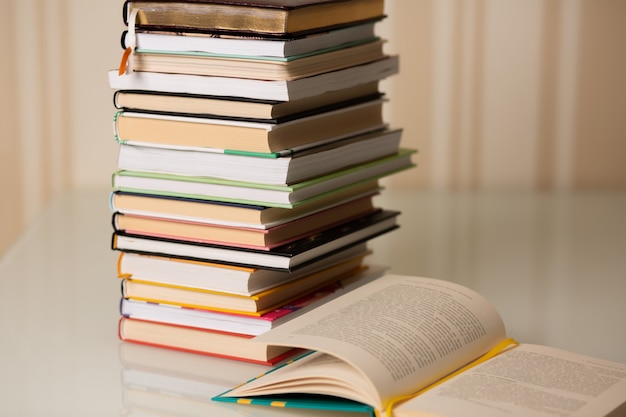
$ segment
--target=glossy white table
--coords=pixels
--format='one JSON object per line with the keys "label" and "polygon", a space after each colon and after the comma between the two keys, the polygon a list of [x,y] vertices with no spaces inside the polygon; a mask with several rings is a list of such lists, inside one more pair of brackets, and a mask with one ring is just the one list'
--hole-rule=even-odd
{"label": "glossy white table", "polygon": [[[486,295],[501,312],[510,335],[523,342],[541,343],[620,362],[626,361],[626,194],[593,193],[569,194],[495,193],[470,194],[386,191],[377,200],[383,207],[401,210],[400,229],[373,241],[370,263],[389,266],[392,272],[435,277],[460,282]],[[111,227],[107,190],[85,190],[66,194],[56,199],[0,261],[0,416],[133,416],[258,415],[249,409],[225,408],[200,400],[185,402],[166,393],[130,389],[121,379],[142,376],[142,369],[122,363],[128,351],[117,339],[119,284],[115,276],[116,254],[109,249]],[[241,381],[246,375],[255,375],[267,368],[213,359],[198,362],[196,355],[170,355],[158,349],[142,348],[130,352],[148,363],[186,366],[200,374],[211,374],[206,380],[154,376],[149,379],[155,386],[213,390]],[[260,415],[292,416],[296,412],[287,410],[264,410]],[[130,407],[135,402],[148,402],[155,410],[149,411]]]}

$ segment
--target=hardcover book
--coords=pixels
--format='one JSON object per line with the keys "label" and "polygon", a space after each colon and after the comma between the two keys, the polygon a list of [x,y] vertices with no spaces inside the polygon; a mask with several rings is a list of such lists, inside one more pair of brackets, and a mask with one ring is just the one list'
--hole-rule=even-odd
{"label": "hardcover book", "polygon": [[255,122],[236,120],[188,117],[142,112],[117,112],[114,117],[114,126],[115,138],[118,142],[138,145],[149,144],[174,147],[178,146],[223,149],[256,153],[266,153],[281,152],[306,145],[313,146],[346,138],[385,127],[382,116],[383,100],[374,100],[358,104],[281,123]]}
{"label": "hardcover book", "polygon": [[293,208],[335,195],[342,195],[353,187],[360,187],[366,182],[372,184],[381,178],[410,168],[414,166],[411,160],[412,150],[402,149],[396,154],[333,173],[290,185],[277,185],[232,181],[208,177],[181,176],[137,171],[119,171],[114,174],[112,179],[114,191],[121,191],[157,195],[165,195],[189,198],[273,207]]}
{"label": "hardcover book", "polygon": [[113,233],[112,244],[112,249],[128,252],[214,262],[240,266],[291,271],[297,269],[355,245],[360,244],[398,228],[396,217],[401,213],[391,210],[382,210],[355,220],[336,228],[330,229],[315,235],[268,251],[255,249],[235,248],[228,246],[215,245],[146,236],[135,235],[119,232]]}
{"label": "hardcover book", "polygon": [[[241,33],[254,33],[277,36],[285,36],[322,31],[382,18],[384,14],[384,0],[256,0],[252,2],[239,0],[205,0],[183,1],[170,0],[152,1],[128,0],[124,3],[123,12],[124,24],[134,25],[138,28],[146,28],[176,32],[181,31],[218,31]],[[133,23],[133,11],[137,15]]]}
{"label": "hardcover book", "polygon": [[377,39],[374,28],[375,22],[366,23],[309,35],[284,39],[272,38],[265,38],[251,35],[247,36],[240,36],[216,33],[184,32],[170,32],[143,30],[137,30],[133,39],[129,39],[129,31],[124,31],[121,40],[121,45],[123,49],[134,43],[136,48],[150,50],[191,51],[196,51],[220,54],[273,57],[287,57],[329,49],[335,49],[350,45],[355,42]]}
{"label": "hardcover book", "polygon": [[169,304],[162,304],[122,298],[120,305],[120,313],[126,317],[150,321],[243,334],[257,336],[303,313],[319,306],[342,294],[379,277],[382,273],[382,268],[369,267],[361,273],[354,274],[344,279],[333,282],[319,289],[304,295],[269,312],[256,316],[246,314],[232,313],[203,309],[182,307]]}
{"label": "hardcover book", "polygon": [[320,199],[309,204],[305,204],[291,209],[222,202],[172,196],[166,196],[118,191],[111,193],[110,200],[111,212],[115,212],[168,219],[215,224],[227,226],[262,229],[266,229],[326,210],[330,213],[335,210],[342,211],[346,204],[357,199],[372,198],[379,193],[380,188],[376,182],[367,182],[362,185],[349,188],[346,192]]}
{"label": "hardcover book", "polygon": [[118,331],[120,340],[134,343],[214,356],[226,359],[245,361],[267,365],[275,364],[297,353],[296,349],[268,345],[251,341],[253,336],[160,323],[122,317],[119,321]]}
{"label": "hardcover book", "polygon": [[241,295],[153,282],[146,282],[139,280],[126,278],[122,280],[122,296],[126,298],[160,304],[167,304],[185,307],[259,316],[295,300],[299,297],[317,290],[337,281],[344,279],[364,270],[362,263],[362,257],[353,257],[324,269],[252,295]]}
{"label": "hardcover book", "polygon": [[282,101],[299,100],[339,90],[379,81],[397,73],[399,69],[399,60],[397,56],[389,56],[377,61],[300,79],[292,80],[267,81],[241,78],[219,77],[173,73],[171,74],[148,72],[132,72],[120,74],[119,69],[109,71],[108,76],[110,88],[117,90],[142,90],[158,92],[192,94]]}
{"label": "hardcover book", "polygon": [[328,174],[398,153],[401,135],[401,130],[380,130],[335,141],[307,149],[295,148],[271,154],[262,154],[190,147],[165,147],[142,144],[135,145],[121,144],[118,153],[118,167],[125,170],[151,172],[168,174],[218,178],[229,180],[279,185],[292,184]]}
{"label": "hardcover book", "polygon": [[332,228],[338,227],[345,223],[375,211],[370,198],[348,202],[341,210],[332,210],[319,212],[302,218],[267,229],[233,227],[202,222],[193,222],[146,216],[140,216],[129,214],[114,213],[112,217],[114,231],[122,231],[130,234],[170,238],[178,240],[199,242],[269,250]]}
{"label": "hardcover book", "polygon": [[337,264],[356,257],[362,258],[370,253],[365,243],[348,248],[309,264],[292,272],[233,266],[224,264],[165,257],[122,252],[119,255],[117,266],[118,277],[136,279],[143,281],[213,291],[250,296],[280,285],[323,270]]}
{"label": "hardcover book", "polygon": [[216,401],[283,407],[354,410],[389,416],[503,417],[507,416],[546,417],[557,415],[576,417],[619,416],[626,410],[626,365],[543,346],[520,344],[507,336],[502,318],[486,299],[468,288],[451,282],[426,278],[395,275],[386,275],[347,293],[256,338],[259,343],[307,349],[305,354],[215,397]]}
{"label": "hardcover book", "polygon": [[383,95],[379,91],[377,82],[373,82],[327,93],[300,100],[284,101],[264,100],[194,94],[188,94],[135,90],[116,90],[113,99],[115,107],[121,110],[166,114],[193,117],[202,117],[234,119],[245,121],[257,121],[278,123],[342,108],[372,100],[380,99]]}
{"label": "hardcover book", "polygon": [[307,304],[316,302],[331,294],[331,289],[335,287],[340,288],[339,284],[333,283],[332,288],[328,285],[328,290],[322,289],[293,302],[258,316],[224,312],[197,308],[190,308],[177,306],[170,304],[162,304],[122,298],[120,312],[122,316],[140,320],[198,328],[236,333],[255,336],[270,330],[278,325],[287,321],[294,313]]}
{"label": "hardcover book", "polygon": [[384,58],[383,42],[378,39],[352,43],[339,49],[324,50],[288,57],[272,57],[242,56],[192,51],[172,51],[135,49],[132,64],[132,70],[139,72],[170,73],[222,77],[235,77],[245,79],[272,80],[295,80],[351,67],[376,61]]}

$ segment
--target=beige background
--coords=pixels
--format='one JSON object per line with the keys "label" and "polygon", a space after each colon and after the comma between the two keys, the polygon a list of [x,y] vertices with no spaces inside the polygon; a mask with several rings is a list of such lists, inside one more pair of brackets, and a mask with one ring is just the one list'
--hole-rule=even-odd
{"label": "beige background", "polygon": [[[387,0],[388,19],[379,26],[379,33],[388,39],[387,52],[401,55],[401,73],[383,84],[390,100],[386,108],[387,121],[405,129],[404,146],[418,148],[417,169],[390,178],[388,187],[467,189],[626,189],[626,165],[622,160],[626,154],[626,24],[626,1],[616,0]],[[1,212],[0,254],[5,250],[24,227],[56,193],[79,187],[107,187],[114,168],[117,149],[112,137],[112,93],[107,84],[106,71],[117,66],[122,53],[118,40],[122,31],[121,0],[2,0],[0,19],[0,73],[2,145],[0,167],[3,186]]]}

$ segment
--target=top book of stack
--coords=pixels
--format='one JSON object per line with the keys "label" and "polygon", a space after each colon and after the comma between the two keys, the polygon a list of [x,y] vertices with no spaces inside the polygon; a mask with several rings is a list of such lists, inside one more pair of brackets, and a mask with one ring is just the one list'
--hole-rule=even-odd
{"label": "top book of stack", "polygon": [[124,5],[124,19],[127,24],[132,20],[133,11],[137,11],[135,22],[136,28],[141,29],[174,32],[197,32],[254,33],[266,36],[289,37],[304,35],[380,19],[384,16],[384,0],[189,0],[185,1],[167,0],[149,1],[127,0]]}
{"label": "top book of stack", "polygon": [[164,95],[185,95],[293,102],[377,82],[398,72],[398,57],[383,52],[384,41],[375,35],[374,24],[383,19],[384,0],[177,0],[144,1],[128,0],[123,5],[124,20],[128,27],[121,40],[125,51],[118,71],[109,71],[110,86],[117,90],[148,91]]}

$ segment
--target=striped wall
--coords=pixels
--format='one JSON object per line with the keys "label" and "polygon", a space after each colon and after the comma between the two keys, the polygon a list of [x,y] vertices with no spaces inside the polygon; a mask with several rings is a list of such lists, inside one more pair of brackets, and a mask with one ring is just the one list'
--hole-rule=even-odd
{"label": "striped wall", "polygon": [[626,153],[625,101],[626,41],[626,2],[614,0],[458,0],[399,1],[388,1],[388,18],[382,30],[391,40],[388,49],[401,54],[401,74],[390,83],[390,117],[395,123],[406,127],[407,143],[420,148],[420,169],[399,179],[396,184],[459,189],[475,189],[512,187],[554,189],[626,187],[626,166],[621,160]]}
{"label": "striped wall", "polygon": [[[390,100],[385,113],[391,124],[405,128],[404,146],[419,148],[418,168],[389,179],[388,187],[463,189],[515,188],[532,189],[626,188],[626,165],[622,160],[626,152],[626,47],[626,2],[618,0],[386,0],[388,17],[379,27],[381,35],[388,38],[387,51],[401,55],[401,73],[383,84]],[[3,131],[0,164],[3,192],[0,208],[3,224],[0,236],[0,254],[55,194],[77,187],[108,186],[110,174],[115,168],[116,148],[111,136],[113,107],[105,73],[120,59],[121,1],[73,0],[2,0],[0,19],[0,45],[4,54],[0,62],[0,125]]]}
{"label": "striped wall", "polygon": [[106,186],[115,162],[115,149],[111,132],[113,108],[106,78],[106,70],[118,60],[119,47],[117,41],[121,32],[121,2],[88,0],[2,0],[2,12],[0,16],[0,46],[3,54],[0,60],[0,120],[2,149],[0,153],[0,175],[3,187],[0,215],[3,220],[0,235],[0,255],[18,234],[56,194],[75,187]]}

